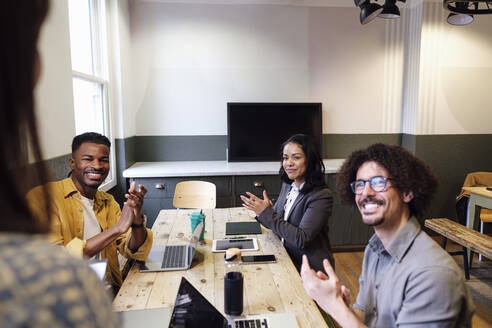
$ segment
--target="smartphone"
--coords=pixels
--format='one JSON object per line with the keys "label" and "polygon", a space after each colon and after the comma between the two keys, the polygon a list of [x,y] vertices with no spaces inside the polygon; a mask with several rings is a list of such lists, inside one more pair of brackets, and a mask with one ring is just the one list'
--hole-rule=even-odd
{"label": "smartphone", "polygon": [[272,263],[276,262],[276,260],[275,255],[254,255],[248,256],[242,256],[242,261],[244,264],[248,264],[267,263]]}

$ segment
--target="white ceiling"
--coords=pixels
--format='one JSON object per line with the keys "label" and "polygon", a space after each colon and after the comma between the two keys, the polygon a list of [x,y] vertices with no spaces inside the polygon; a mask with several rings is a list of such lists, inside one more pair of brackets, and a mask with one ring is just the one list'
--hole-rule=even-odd
{"label": "white ceiling", "polygon": [[[216,4],[237,5],[252,4],[259,5],[263,4],[268,5],[286,5],[301,6],[324,7],[355,7],[354,0],[135,0],[141,2],[169,3],[192,4]],[[411,8],[421,4],[423,2],[442,2],[442,0],[406,0],[405,4],[401,2],[398,3],[399,7]],[[384,3],[384,0],[377,0],[380,4]]]}
{"label": "white ceiling", "polygon": [[325,7],[355,7],[353,0],[139,0],[137,1],[144,2],[171,3],[177,3],[212,4],[228,4],[232,5],[245,4],[258,4],[281,5],[310,6]]}

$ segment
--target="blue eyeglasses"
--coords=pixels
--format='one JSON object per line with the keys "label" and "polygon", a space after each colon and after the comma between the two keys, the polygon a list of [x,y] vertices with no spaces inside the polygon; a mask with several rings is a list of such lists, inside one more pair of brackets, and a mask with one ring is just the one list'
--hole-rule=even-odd
{"label": "blue eyeglasses", "polygon": [[388,180],[394,180],[396,179],[379,176],[377,176],[367,180],[360,179],[350,183],[350,186],[353,192],[358,195],[362,194],[365,188],[365,184],[368,182],[369,183],[371,188],[376,192],[381,192],[386,190]]}

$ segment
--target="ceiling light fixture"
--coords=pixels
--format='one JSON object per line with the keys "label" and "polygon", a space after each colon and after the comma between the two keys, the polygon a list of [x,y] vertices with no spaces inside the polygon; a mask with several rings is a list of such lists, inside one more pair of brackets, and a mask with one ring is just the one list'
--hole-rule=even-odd
{"label": "ceiling light fixture", "polygon": [[451,13],[448,15],[447,22],[453,25],[466,25],[471,23],[474,19],[474,15],[492,14],[492,1],[488,0],[475,1],[467,0],[463,0],[459,1],[455,0],[443,0],[443,7]]}
{"label": "ceiling light fixture", "polygon": [[382,12],[383,8],[381,5],[380,5],[369,1],[364,3],[360,6],[361,10],[360,15],[360,21],[362,25],[366,24],[370,22],[375,18]]}
{"label": "ceiling light fixture", "polygon": [[378,17],[388,19],[400,18],[400,13],[399,9],[396,5],[396,0],[386,0],[384,5],[383,6],[383,10],[378,16]]}
{"label": "ceiling light fixture", "polygon": [[472,15],[462,14],[458,14],[450,13],[447,18],[447,22],[452,25],[461,26],[470,24],[474,20],[474,16]]}
{"label": "ceiling light fixture", "polygon": [[[396,3],[397,1],[406,2],[406,0],[385,0],[384,5],[381,5],[371,1],[371,0],[354,0],[355,5],[361,9],[360,16],[360,21],[362,25],[366,24],[370,22],[377,17],[389,19],[398,18],[400,17],[400,11]],[[372,0],[375,1],[379,0]]]}
{"label": "ceiling light fixture", "polygon": [[[447,18],[447,22],[453,25],[467,25],[474,21],[474,15],[492,14],[492,0],[443,0],[443,7],[450,12]],[[360,7],[360,21],[362,25],[369,23],[377,17],[388,19],[400,18],[400,10],[396,4],[399,1],[405,3],[407,0],[385,0],[383,5],[376,3],[379,0],[354,0],[355,6]]]}
{"label": "ceiling light fixture", "polygon": [[355,5],[358,7],[360,7],[360,5],[361,5],[365,2],[367,1],[365,0],[354,0]]}

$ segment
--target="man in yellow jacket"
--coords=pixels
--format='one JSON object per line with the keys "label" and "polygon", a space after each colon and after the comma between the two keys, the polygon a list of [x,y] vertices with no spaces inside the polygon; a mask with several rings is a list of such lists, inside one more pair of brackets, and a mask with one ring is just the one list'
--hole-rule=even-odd
{"label": "man in yellow jacket", "polygon": [[[74,138],[72,144],[72,155],[69,161],[71,169],[71,177],[55,182],[50,182],[48,186],[52,199],[51,211],[52,219],[52,240],[54,244],[64,245],[71,253],[81,257],[108,259],[108,268],[106,275],[107,282],[112,285],[114,290],[118,290],[122,283],[122,277],[119,265],[117,250],[125,257],[140,260],[145,260],[152,245],[152,232],[145,227],[142,212],[142,206],[146,189],[140,185],[136,188],[135,181],[130,185],[122,211],[119,205],[110,194],[98,190],[99,186],[103,183],[109,173],[110,151],[110,141],[105,136],[92,132],[79,135]],[[38,186],[29,191],[26,197],[33,212],[40,220],[45,217],[42,187]]]}

